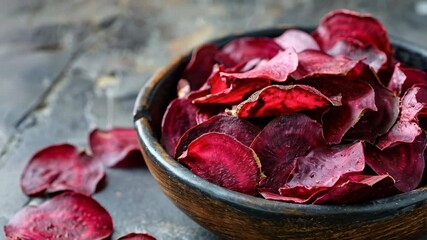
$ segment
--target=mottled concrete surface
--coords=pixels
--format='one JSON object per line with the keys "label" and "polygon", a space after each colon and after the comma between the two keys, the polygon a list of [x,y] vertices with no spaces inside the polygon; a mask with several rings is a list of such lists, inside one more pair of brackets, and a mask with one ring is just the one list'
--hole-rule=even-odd
{"label": "mottled concrete surface", "polygon": [[[227,1],[223,0],[159,0],[153,1],[123,0],[0,0],[0,226],[4,225],[13,214],[33,200],[21,193],[19,186],[19,176],[25,164],[33,152],[46,145],[59,142],[68,142],[85,147],[88,130],[96,126],[104,128],[109,125],[132,126],[131,110],[138,90],[153,73],[172,59],[208,39],[225,35],[229,33],[263,28],[280,24],[307,26],[315,25],[324,14],[330,10],[343,7],[372,13],[384,22],[390,34],[413,42],[427,48],[427,1],[381,0],[348,1],[270,0],[266,1],[244,0]],[[113,216],[115,224],[114,238],[130,231],[149,231],[159,239],[217,239],[214,235],[197,225],[172,205],[160,191],[148,171],[142,168],[129,170],[107,169],[107,186],[94,196]],[[107,110],[107,95],[114,100],[114,112]],[[110,86],[105,89],[105,79],[110,80]]]}

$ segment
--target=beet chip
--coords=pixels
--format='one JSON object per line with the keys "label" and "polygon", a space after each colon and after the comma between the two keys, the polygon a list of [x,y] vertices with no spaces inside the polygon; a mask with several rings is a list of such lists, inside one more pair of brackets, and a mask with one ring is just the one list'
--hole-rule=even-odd
{"label": "beet chip", "polygon": [[147,233],[131,233],[124,235],[117,239],[118,240],[155,240],[157,239]]}
{"label": "beet chip", "polygon": [[282,49],[273,39],[266,37],[242,37],[234,40],[226,44],[216,56],[216,59],[227,67],[229,68],[244,64],[252,60],[257,59],[270,59],[274,57]]}
{"label": "beet chip", "polygon": [[401,111],[400,118],[394,125],[386,135],[380,137],[377,147],[382,150],[400,143],[412,143],[414,140],[422,131],[417,122],[418,122],[417,117],[418,113],[424,109],[427,103],[427,87],[423,86],[414,86],[408,90],[402,98],[400,107]]}
{"label": "beet chip", "polygon": [[328,144],[335,144],[340,143],[343,137],[357,122],[365,111],[369,110],[377,110],[375,102],[375,92],[369,84],[361,81],[348,79],[342,76],[325,76],[319,77],[308,78],[297,82],[299,83],[308,85],[317,89],[325,95],[331,98],[341,95],[342,106],[336,107],[332,107],[322,116],[323,132],[326,140]]}
{"label": "beet chip", "polygon": [[215,63],[215,55],[220,51],[216,46],[209,44],[201,46],[200,48],[194,50],[191,59],[186,68],[182,77],[182,78],[187,80],[189,82],[191,90],[196,90],[200,88],[206,81],[212,72],[212,68]]}
{"label": "beet chip", "polygon": [[84,152],[78,150],[75,146],[68,144],[61,144],[47,147],[34,154],[25,168],[21,176],[21,187],[24,193],[28,195],[34,195],[46,192],[51,193],[61,191],[70,190],[88,195],[93,194],[96,190],[97,185],[104,176],[104,171],[102,163],[93,159]]}
{"label": "beet chip", "polygon": [[228,189],[251,195],[257,194],[257,187],[260,180],[260,168],[259,161],[253,150],[238,141],[234,138],[222,133],[211,132],[203,135],[196,139],[188,145],[188,149],[177,159],[189,167],[191,171],[200,177],[205,179],[210,182]]}
{"label": "beet chip", "polygon": [[393,178],[388,175],[372,176],[357,174],[353,174],[343,177],[339,182],[326,193],[317,198],[312,204],[352,204],[375,199],[386,197],[398,192],[393,188],[394,182]]}
{"label": "beet chip", "polygon": [[89,138],[89,144],[91,148],[93,155],[94,159],[98,160],[104,163],[104,165],[111,167],[118,167],[135,166],[142,163],[143,159],[141,153],[139,149],[139,145],[136,131],[132,128],[116,128],[106,131],[95,129],[90,133]]}
{"label": "beet chip", "polygon": [[302,204],[311,202],[317,196],[325,192],[326,191],[326,187],[325,189],[321,189],[317,192],[308,197],[304,198],[288,196],[283,196],[279,194],[275,193],[268,189],[262,188],[261,188],[257,190],[259,191],[259,192],[265,199],[279,201],[297,203]]}
{"label": "beet chip", "polygon": [[363,171],[365,164],[365,159],[363,151],[363,144],[360,142],[349,145],[342,145],[326,148],[320,148],[312,150],[306,157],[297,157],[295,167],[292,171],[286,184],[280,188],[280,194],[284,196],[298,197],[301,198],[310,197],[314,194],[325,189],[326,188],[334,186],[336,182],[340,179],[343,174],[354,172],[359,172]]}
{"label": "beet chip", "polygon": [[25,239],[78,240],[85,240],[89,239],[93,240],[104,239],[110,236],[113,231],[113,224],[112,219],[108,212],[97,202],[93,199],[87,196],[81,194],[70,192],[66,192],[51,199],[38,206],[27,206],[12,217],[9,222],[4,228],[5,234],[9,239]]}
{"label": "beet chip", "polygon": [[255,68],[249,71],[241,73],[221,73],[221,77],[222,76],[233,79],[233,78],[240,79],[264,79],[271,80],[279,82],[283,82],[287,80],[289,74],[296,70],[298,63],[298,56],[293,48],[289,48],[281,51],[271,59],[267,61],[260,62]]}
{"label": "beet chip", "polygon": [[333,57],[324,53],[320,51],[311,50],[307,50],[298,54],[298,68],[291,75],[294,79],[298,80],[306,77],[324,75],[339,75],[344,76],[358,64],[358,61],[353,61],[343,57]]}
{"label": "beet chip", "polygon": [[187,148],[190,143],[197,138],[206,133],[210,132],[214,132],[223,133],[232,137],[244,144],[244,145],[249,146],[260,131],[257,127],[245,120],[236,117],[228,116],[214,116],[208,120],[186,131],[179,141],[179,142],[176,148],[175,157],[179,157]]}
{"label": "beet chip", "polygon": [[232,82],[230,87],[220,92],[214,94],[210,94],[200,98],[194,99],[194,103],[203,104],[220,104],[231,105],[239,103],[246,97],[254,92],[263,88],[270,85],[270,81],[263,79],[237,79]]}
{"label": "beet chip", "polygon": [[249,99],[243,102],[238,105],[234,114],[242,118],[266,117],[273,116],[288,115],[299,111],[319,108],[330,105],[341,105],[340,101],[330,99],[314,88],[303,85],[287,85],[289,86],[272,85],[256,92],[249,97]]}
{"label": "beet chip", "polygon": [[392,75],[388,84],[388,89],[390,89],[390,90],[398,95],[401,95],[402,91],[402,87],[407,77],[406,77],[405,73],[401,70],[400,65],[400,63],[397,63],[394,68],[393,74]]}
{"label": "beet chip", "polygon": [[418,69],[411,68],[405,67],[400,67],[401,71],[406,75],[406,78],[402,86],[402,93],[404,93],[411,87],[415,85],[420,85],[427,86],[427,73]]}
{"label": "beet chip", "polygon": [[320,48],[315,39],[309,34],[303,31],[295,29],[291,29],[286,31],[281,35],[280,36],[275,38],[274,41],[284,49],[290,48],[294,48],[297,53],[299,53],[306,50],[320,50]]}
{"label": "beet chip", "polygon": [[365,150],[366,162],[377,174],[381,175],[388,174],[396,181],[395,187],[401,191],[404,192],[410,191],[416,188],[422,179],[425,166],[424,152],[427,141],[425,132],[421,132],[412,143],[403,143],[381,151],[374,147],[368,145]]}
{"label": "beet chip", "polygon": [[325,146],[325,142],[322,133],[321,125],[303,114],[292,114],[294,115],[282,116],[277,118],[270,122],[253,141],[251,148],[255,151],[259,158],[262,166],[262,171],[267,177],[262,186],[276,190],[286,183],[287,178],[294,166],[294,161],[295,157],[306,155],[312,149]]}
{"label": "beet chip", "polygon": [[169,105],[163,117],[162,124],[162,143],[168,153],[173,156],[180,137],[190,128],[196,125],[196,115],[198,108],[188,99],[179,99],[179,98],[172,101]]}
{"label": "beet chip", "polygon": [[399,98],[393,94],[390,90],[383,86],[374,72],[368,66],[359,65],[360,67],[355,75],[355,78],[367,83],[375,90],[375,104],[377,108],[377,111],[366,111],[354,127],[348,131],[344,138],[352,140],[364,140],[370,143],[374,144],[377,137],[388,132],[397,120],[399,112]]}
{"label": "beet chip", "polygon": [[383,25],[376,19],[370,15],[359,13],[347,10],[337,10],[326,15],[321,21],[320,25],[314,33],[314,36],[323,50],[332,56],[345,55],[351,59],[358,60],[364,59],[364,62],[371,66],[377,71],[383,66],[388,66],[392,59],[392,48],[385,29]]}

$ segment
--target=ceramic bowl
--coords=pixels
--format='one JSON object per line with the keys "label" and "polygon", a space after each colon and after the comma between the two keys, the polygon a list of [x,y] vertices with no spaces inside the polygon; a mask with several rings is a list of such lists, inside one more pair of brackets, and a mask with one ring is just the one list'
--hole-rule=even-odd
{"label": "ceramic bowl", "polygon": [[[177,207],[200,225],[226,239],[408,239],[417,237],[427,233],[427,187],[421,188],[391,197],[368,202],[362,204],[342,206],[334,205],[303,205],[273,201],[251,196],[228,190],[208,182],[200,178],[169,156],[159,141],[162,116],[169,102],[176,97],[176,84],[190,58],[190,54],[176,60],[154,76],[142,89],[136,102],[134,114],[135,125],[140,139],[141,148],[148,168],[162,190]],[[426,70],[427,64],[427,51],[404,41],[392,38],[396,58],[408,65]],[[275,37],[284,32],[284,27],[263,30],[225,37],[211,42],[220,46],[235,38],[245,36],[264,36]]]}

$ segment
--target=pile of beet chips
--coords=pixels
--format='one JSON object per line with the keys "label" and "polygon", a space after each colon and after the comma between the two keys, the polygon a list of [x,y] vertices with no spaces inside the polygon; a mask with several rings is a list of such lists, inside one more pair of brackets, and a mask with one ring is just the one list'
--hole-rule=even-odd
{"label": "pile of beet chips", "polygon": [[279,37],[244,37],[234,39],[221,48],[210,44],[204,45],[195,50],[177,86],[178,97],[169,104],[162,122],[162,142],[167,152],[197,175],[213,183],[232,190],[273,200],[297,203],[328,204],[350,204],[380,198],[415,189],[422,184],[425,166],[424,151],[427,142],[425,130],[427,117],[427,73],[398,62],[393,56],[393,50],[383,25],[372,16],[346,10],[338,10],[325,15],[316,31],[308,33],[295,29],[287,30]]}

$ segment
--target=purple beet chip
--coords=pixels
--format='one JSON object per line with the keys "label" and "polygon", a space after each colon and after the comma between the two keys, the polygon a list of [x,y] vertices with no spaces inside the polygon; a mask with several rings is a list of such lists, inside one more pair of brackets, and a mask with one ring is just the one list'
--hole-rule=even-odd
{"label": "purple beet chip", "polygon": [[190,143],[186,152],[185,152],[177,159],[190,168],[192,172],[210,182],[231,190],[252,195],[257,194],[257,189],[261,174],[259,161],[253,150],[238,141],[234,138],[222,133],[211,132],[202,135]]}
{"label": "purple beet chip", "polygon": [[97,129],[92,130],[89,136],[89,144],[93,154],[93,158],[102,162],[107,166],[112,167],[122,167],[142,165],[143,159],[140,150],[136,131],[132,128],[113,128],[113,129],[105,131]]}
{"label": "purple beet chip", "polygon": [[162,124],[162,143],[168,153],[174,157],[175,149],[181,136],[190,128],[197,124],[196,119],[196,115],[199,109],[193,104],[191,100],[184,98],[177,98],[170,103],[163,117]]}
{"label": "purple beet chip", "polygon": [[24,193],[28,195],[33,195],[45,193],[50,193],[69,190],[89,195],[94,193],[98,184],[104,176],[104,170],[102,162],[98,161],[89,156],[83,151],[78,150],[75,146],[68,144],[51,145],[43,149],[34,154],[25,168],[21,176],[21,187]]}
{"label": "purple beet chip", "polygon": [[70,192],[66,192],[49,200],[38,206],[27,206],[12,217],[4,227],[5,235],[10,239],[40,239],[63,240],[84,240],[88,239],[95,240],[101,240],[110,236],[113,231],[113,224],[112,219],[108,212],[96,201],[90,197],[81,194]]}

